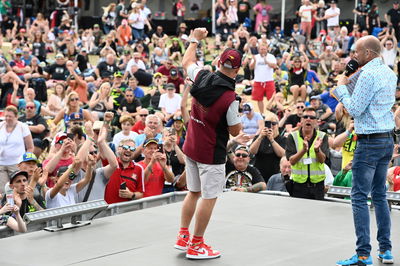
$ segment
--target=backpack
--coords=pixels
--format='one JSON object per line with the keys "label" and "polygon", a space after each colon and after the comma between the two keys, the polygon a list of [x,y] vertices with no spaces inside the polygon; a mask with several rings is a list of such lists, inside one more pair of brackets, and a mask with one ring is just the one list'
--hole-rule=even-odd
{"label": "backpack", "polygon": [[174,3],[172,7],[172,14],[173,16],[177,16],[178,8],[177,7],[177,3]]}

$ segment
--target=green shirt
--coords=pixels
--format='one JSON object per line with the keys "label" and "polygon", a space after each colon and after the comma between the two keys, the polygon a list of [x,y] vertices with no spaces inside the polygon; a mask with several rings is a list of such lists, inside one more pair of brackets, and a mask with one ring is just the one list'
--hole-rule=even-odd
{"label": "green shirt", "polygon": [[3,15],[7,14],[7,10],[12,7],[11,6],[11,5],[9,1],[0,1],[0,14]]}
{"label": "green shirt", "polygon": [[334,186],[351,187],[352,187],[352,172],[350,169],[347,173],[343,173],[343,170],[341,170],[335,177],[333,183]]}

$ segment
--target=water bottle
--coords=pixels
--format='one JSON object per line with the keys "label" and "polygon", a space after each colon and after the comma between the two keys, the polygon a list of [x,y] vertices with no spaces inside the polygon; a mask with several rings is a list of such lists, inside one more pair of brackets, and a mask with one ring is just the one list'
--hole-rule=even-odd
{"label": "water bottle", "polygon": [[6,197],[7,203],[11,205],[12,206],[14,206],[14,202],[13,191],[11,188],[8,188],[6,191]]}

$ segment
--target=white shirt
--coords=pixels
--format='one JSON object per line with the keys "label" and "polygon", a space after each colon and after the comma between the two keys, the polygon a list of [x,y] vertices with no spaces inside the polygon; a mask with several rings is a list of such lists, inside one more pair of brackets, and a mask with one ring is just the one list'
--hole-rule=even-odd
{"label": "white shirt", "polygon": [[124,135],[122,131],[114,135],[113,141],[112,141],[116,148],[118,147],[120,142],[123,140],[128,139],[135,140],[135,139],[138,135],[138,133],[131,131],[130,131],[128,136]]}
{"label": "white shirt", "polygon": [[340,9],[336,7],[335,9],[330,8],[325,11],[325,14],[326,16],[336,14],[336,16],[332,17],[327,19],[327,25],[328,27],[337,26],[339,25],[339,21]]}
{"label": "white shirt", "polygon": [[314,9],[312,5],[302,5],[299,10],[299,11],[302,15],[301,18],[301,22],[311,22],[312,20],[312,10]]}
{"label": "white shirt", "polygon": [[65,196],[60,193],[60,192],[55,195],[51,200],[50,194],[51,190],[55,188],[52,188],[47,191],[45,197],[47,210],[48,209],[60,207],[76,204],[75,197],[77,197],[77,192],[76,188],[77,184],[72,184],[70,188],[67,191]]}
{"label": "white shirt", "polygon": [[389,66],[394,66],[395,64],[397,52],[394,48],[389,50],[385,48],[383,48],[381,54],[383,58],[384,63]]}
{"label": "white shirt", "polygon": [[[256,54],[253,60],[256,60],[254,71],[254,81],[258,82],[262,82],[273,81],[273,77],[274,69],[272,68],[267,64],[266,64],[264,59],[260,54]],[[266,60],[267,62],[276,64],[278,62],[277,61],[274,55],[268,53],[266,56]]]}
{"label": "white shirt", "polygon": [[[233,126],[238,124],[242,122],[241,121],[239,110],[239,101],[235,100],[230,105],[227,112],[226,117],[228,126]],[[187,69],[187,73],[189,77],[192,81],[195,81],[196,77],[198,74],[202,69],[202,68],[195,64],[191,64]]]}
{"label": "white shirt", "polygon": [[27,136],[32,135],[27,124],[18,121],[13,131],[9,134],[6,130],[6,125],[5,121],[0,123],[0,165],[4,166],[9,165],[14,165],[19,163],[22,155],[26,152],[24,138]]}
{"label": "white shirt", "polygon": [[125,70],[126,71],[132,74],[131,71],[132,66],[137,66],[138,68],[143,70],[146,71],[146,67],[143,61],[139,59],[136,63],[135,59],[130,59],[127,64],[127,66]]}
{"label": "white shirt", "polygon": [[170,114],[172,114],[176,112],[181,107],[181,103],[182,97],[178,94],[174,93],[174,94],[173,98],[169,98],[168,95],[168,93],[165,93],[161,95],[159,103],[159,108],[165,108],[167,113]]}
{"label": "white shirt", "polygon": [[128,18],[129,21],[132,20],[136,22],[130,24],[133,28],[138,29],[144,29],[146,17],[144,12],[140,11],[139,13],[134,13],[132,12]]}

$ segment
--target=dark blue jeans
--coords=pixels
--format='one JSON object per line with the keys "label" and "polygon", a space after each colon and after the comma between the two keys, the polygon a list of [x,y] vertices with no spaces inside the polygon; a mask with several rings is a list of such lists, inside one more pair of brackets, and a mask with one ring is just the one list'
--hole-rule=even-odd
{"label": "dark blue jeans", "polygon": [[372,201],[375,207],[375,212],[378,230],[377,237],[380,251],[391,250],[390,232],[391,225],[390,214],[388,204],[386,197],[386,177],[389,163],[392,156],[394,146],[392,137],[369,139],[359,139],[357,142],[357,147],[354,154],[352,169],[353,173],[351,202],[352,200],[353,217],[357,239],[356,246],[356,251],[359,256],[369,256],[371,251],[370,238],[370,222],[369,211],[367,203],[369,193],[371,193]]}

